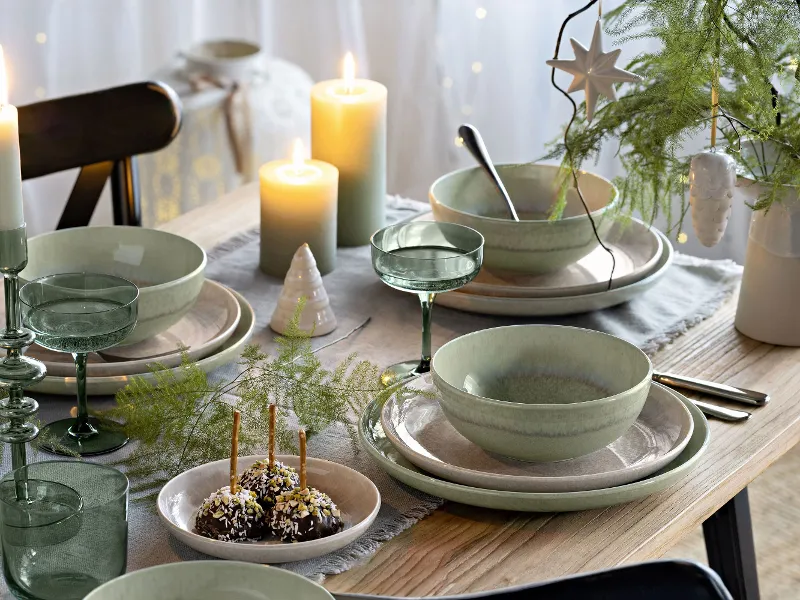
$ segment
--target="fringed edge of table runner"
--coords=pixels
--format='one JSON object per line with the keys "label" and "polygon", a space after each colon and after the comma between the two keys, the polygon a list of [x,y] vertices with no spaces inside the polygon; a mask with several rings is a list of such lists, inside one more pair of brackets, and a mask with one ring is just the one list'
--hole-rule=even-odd
{"label": "fringed edge of table runner", "polygon": [[[699,311],[690,317],[680,320],[672,327],[645,342],[641,347],[642,351],[651,356],[696,325],[710,317],[719,309],[724,302],[732,296],[738,286],[727,285],[723,283],[718,291]],[[723,267],[729,271],[731,277],[740,277],[743,268],[732,260],[724,259],[718,260],[706,259],[684,254],[677,254],[674,259],[673,266],[693,267],[702,267],[711,265]]]}

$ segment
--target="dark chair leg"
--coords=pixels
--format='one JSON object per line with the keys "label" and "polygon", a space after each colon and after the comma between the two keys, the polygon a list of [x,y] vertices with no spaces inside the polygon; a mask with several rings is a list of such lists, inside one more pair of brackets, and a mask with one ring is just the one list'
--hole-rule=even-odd
{"label": "dark chair leg", "polygon": [[140,191],[138,177],[138,169],[136,157],[128,157],[115,163],[110,177],[112,197],[114,224],[121,225],[141,226],[141,216]]}
{"label": "dark chair leg", "polygon": [[759,594],[756,561],[747,488],[744,488],[703,523],[703,529],[708,559],[710,567],[717,572],[735,600],[759,600]]}

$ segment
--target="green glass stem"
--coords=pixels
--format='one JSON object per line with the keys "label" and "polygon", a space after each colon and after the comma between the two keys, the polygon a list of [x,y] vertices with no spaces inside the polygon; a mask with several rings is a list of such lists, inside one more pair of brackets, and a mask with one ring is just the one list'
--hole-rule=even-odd
{"label": "green glass stem", "polygon": [[422,310],[422,353],[420,363],[416,370],[417,373],[426,373],[430,371],[430,364],[432,356],[431,341],[432,309],[436,294],[434,293],[418,293]]}
{"label": "green glass stem", "polygon": [[85,438],[97,435],[97,430],[89,422],[86,387],[86,377],[87,353],[72,353],[76,367],[76,374],[77,396],[78,400],[77,409],[77,416],[74,424],[69,428],[68,433],[75,438]]}

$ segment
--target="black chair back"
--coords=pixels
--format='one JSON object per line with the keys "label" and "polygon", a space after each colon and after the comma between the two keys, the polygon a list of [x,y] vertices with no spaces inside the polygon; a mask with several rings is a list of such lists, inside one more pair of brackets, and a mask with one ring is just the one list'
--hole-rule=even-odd
{"label": "black chair back", "polygon": [[82,168],[58,224],[58,229],[88,225],[107,180],[111,181],[114,224],[141,226],[141,214],[136,155],[163,149],[177,136],[181,123],[181,104],[176,94],[168,85],[158,82],[142,82],[90,93],[54,99],[19,107],[19,128],[22,177],[28,179],[76,168]]}

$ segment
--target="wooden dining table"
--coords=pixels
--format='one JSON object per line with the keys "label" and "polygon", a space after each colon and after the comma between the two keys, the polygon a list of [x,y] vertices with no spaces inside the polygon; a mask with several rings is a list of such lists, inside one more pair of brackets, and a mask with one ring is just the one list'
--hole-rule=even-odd
{"label": "wooden dining table", "polygon": [[[747,485],[800,440],[800,348],[777,347],[745,337],[734,328],[735,294],[712,316],[695,325],[651,358],[659,370],[767,392],[772,400],[764,407],[752,407],[752,416],[741,424],[711,420],[711,444],[693,471],[665,491],[633,502],[601,509],[568,513],[521,513],[497,511],[449,503],[389,541],[360,565],[338,575],[328,577],[324,584],[331,592],[399,596],[444,596],[502,588],[659,558],[686,534],[702,524],[710,563],[737,600],[754,600],[759,597]],[[188,237],[208,249],[257,226],[259,219],[258,190],[251,184],[163,225],[162,229]],[[720,404],[739,409],[747,407],[714,400]]]}

